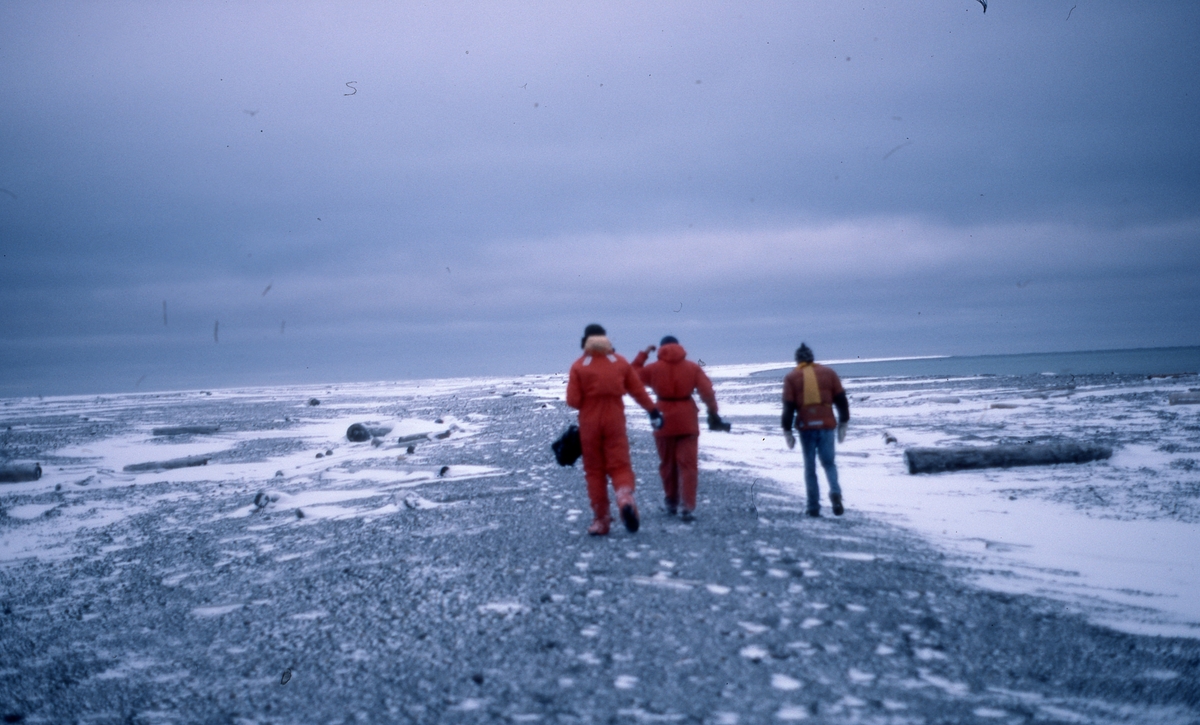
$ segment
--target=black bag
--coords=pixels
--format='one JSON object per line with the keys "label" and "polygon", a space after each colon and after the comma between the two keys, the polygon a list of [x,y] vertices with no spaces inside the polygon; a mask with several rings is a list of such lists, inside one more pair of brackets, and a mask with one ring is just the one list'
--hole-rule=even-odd
{"label": "black bag", "polygon": [[551,447],[554,452],[557,463],[562,466],[573,466],[582,454],[582,450],[578,427],[572,423],[559,439],[552,443]]}

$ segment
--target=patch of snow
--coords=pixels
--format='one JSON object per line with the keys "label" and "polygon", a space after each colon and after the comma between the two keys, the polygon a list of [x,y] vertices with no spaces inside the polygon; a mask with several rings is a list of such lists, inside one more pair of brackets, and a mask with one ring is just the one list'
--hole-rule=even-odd
{"label": "patch of snow", "polygon": [[784,674],[776,673],[771,675],[771,686],[776,689],[790,691],[800,689],[802,685],[801,681]]}

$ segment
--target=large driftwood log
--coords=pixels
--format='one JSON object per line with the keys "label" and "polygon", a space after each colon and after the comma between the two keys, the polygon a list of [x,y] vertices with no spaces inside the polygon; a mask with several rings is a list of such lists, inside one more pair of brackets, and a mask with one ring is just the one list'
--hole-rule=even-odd
{"label": "large driftwood log", "polygon": [[157,462],[149,462],[126,465],[123,470],[127,472],[138,472],[175,469],[179,468],[201,466],[206,465],[211,456],[190,456],[188,457],[180,458]]}
{"label": "large driftwood log", "polygon": [[173,426],[152,428],[152,436],[171,436],[193,434],[210,434],[218,432],[220,427],[219,425],[194,425],[190,426]]}
{"label": "large driftwood log", "polygon": [[40,479],[42,470],[39,463],[4,463],[0,465],[0,482],[11,483],[33,481]]}
{"label": "large driftwood log", "polygon": [[906,449],[904,457],[910,474],[943,472],[957,470],[1038,465],[1050,465],[1064,463],[1082,463],[1111,457],[1113,449],[1101,445],[1070,442],[1058,442],[1043,444],[1005,445],[982,447],[916,448]]}
{"label": "large driftwood log", "polygon": [[397,440],[397,444],[402,444],[429,439],[430,435],[429,433],[418,433],[416,434],[412,434],[399,436]]}

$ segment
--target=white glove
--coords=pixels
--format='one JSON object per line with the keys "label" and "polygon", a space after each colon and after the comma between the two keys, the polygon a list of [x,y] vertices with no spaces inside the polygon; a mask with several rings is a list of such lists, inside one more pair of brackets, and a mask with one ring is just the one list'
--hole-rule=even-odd
{"label": "white glove", "polygon": [[786,442],[789,449],[794,449],[796,441],[794,434],[791,430],[785,430],[784,433]]}
{"label": "white glove", "polygon": [[843,422],[838,424],[837,429],[837,441],[839,444],[844,442],[846,435],[848,424],[848,422]]}

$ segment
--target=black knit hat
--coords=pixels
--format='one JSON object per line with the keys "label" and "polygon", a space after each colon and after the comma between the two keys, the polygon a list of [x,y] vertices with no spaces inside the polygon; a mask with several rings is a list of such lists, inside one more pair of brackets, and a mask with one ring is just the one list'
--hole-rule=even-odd
{"label": "black knit hat", "polygon": [[797,363],[812,363],[814,360],[814,355],[812,350],[808,347],[806,343],[802,343],[795,353],[795,359]]}
{"label": "black knit hat", "polygon": [[593,336],[603,336],[607,334],[604,327],[596,323],[586,325],[581,343],[581,348],[585,347],[587,338]]}
{"label": "black knit hat", "polygon": [[668,335],[663,337],[660,341],[660,346],[671,344],[677,344],[679,343],[678,339],[671,335]]}

